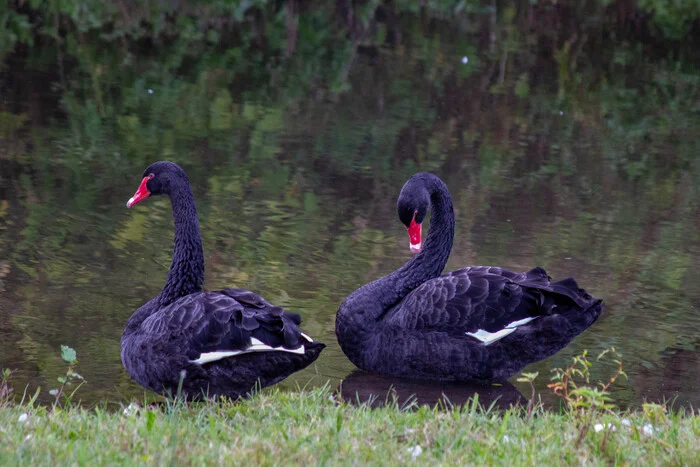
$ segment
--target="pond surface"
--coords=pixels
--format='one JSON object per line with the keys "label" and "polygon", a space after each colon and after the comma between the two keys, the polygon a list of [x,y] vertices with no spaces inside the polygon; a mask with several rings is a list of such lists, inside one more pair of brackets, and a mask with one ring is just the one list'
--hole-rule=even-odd
{"label": "pond surface", "polygon": [[[56,64],[38,66],[29,56],[6,64],[0,83],[0,366],[14,369],[14,389],[53,388],[65,365],[59,360],[62,343],[77,349],[79,372],[88,380],[77,396],[87,403],[143,399],[144,390],[130,379],[121,366],[119,348],[122,327],[133,311],[161,290],[170,260],[173,230],[169,200],[156,197],[131,209],[124,208],[148,163],[165,158],[183,165],[192,182],[200,217],[206,261],[205,288],[243,287],[302,315],[304,330],[328,345],[316,364],[286,380],[281,386],[337,384],[355,370],[335,342],[334,317],[340,301],[359,286],[396,269],[410,258],[405,229],[396,217],[395,204],[401,186],[413,172],[429,169],[444,179],[454,199],[457,219],[455,244],[446,270],[472,265],[496,265],[519,271],[542,265],[553,278],[573,277],[593,295],[605,298],[606,308],[599,321],[558,354],[526,369],[540,372],[536,385],[545,400],[553,400],[547,387],[551,368],[564,366],[586,349],[593,356],[612,346],[621,353],[627,377],[613,385],[614,400],[622,407],[637,406],[645,400],[676,399],[676,405],[700,407],[700,147],[699,76],[678,63],[635,56],[624,65],[595,65],[567,76],[551,54],[525,49],[504,55],[480,46],[479,37],[445,32],[413,32],[426,40],[411,40],[406,32],[403,44],[354,55],[343,70],[343,85],[333,92],[310,85],[300,90],[299,76],[281,75],[260,83],[212,63],[174,69],[157,58],[133,58],[107,73],[80,63],[67,70],[61,86]],[[593,365],[593,379],[606,379],[616,367],[608,361]],[[514,380],[507,390],[529,394],[529,387]],[[637,51],[620,46],[619,56]]]}

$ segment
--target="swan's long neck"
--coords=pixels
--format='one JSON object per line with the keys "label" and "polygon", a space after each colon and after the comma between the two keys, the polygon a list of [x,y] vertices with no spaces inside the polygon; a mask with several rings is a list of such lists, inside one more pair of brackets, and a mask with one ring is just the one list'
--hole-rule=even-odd
{"label": "swan's long neck", "polygon": [[[446,186],[436,175],[422,173],[418,180],[430,195],[432,216],[428,235],[424,242],[423,250],[400,268],[392,273],[363,286],[348,296],[339,309],[336,321],[336,332],[347,355],[351,356],[354,352],[344,347],[361,347],[363,336],[374,331],[383,315],[398,304],[413,290],[426,281],[439,276],[447,263],[454,237],[454,214],[452,202]],[[362,367],[360,361],[353,362]]]}
{"label": "swan's long neck", "polygon": [[201,291],[204,275],[204,259],[200,233],[200,228],[193,193],[188,182],[184,181],[171,192],[171,200],[175,227],[174,246],[172,261],[165,285],[158,297],[159,305],[164,306],[181,297],[192,293]]}
{"label": "swan's long neck", "polygon": [[452,201],[446,185],[438,177],[427,173],[425,177],[425,186],[430,194],[431,206],[431,218],[429,232],[423,244],[423,249],[402,267],[393,273],[383,278],[393,284],[396,294],[400,300],[413,290],[424,282],[439,276],[442,272],[448,260],[453,243],[455,219]]}

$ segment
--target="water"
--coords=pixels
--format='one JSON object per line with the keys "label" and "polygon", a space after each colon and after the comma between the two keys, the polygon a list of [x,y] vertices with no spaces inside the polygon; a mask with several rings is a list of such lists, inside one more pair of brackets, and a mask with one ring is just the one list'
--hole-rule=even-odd
{"label": "water", "polygon": [[[334,317],[339,303],[357,287],[392,271],[410,258],[405,229],[396,217],[395,202],[403,182],[417,170],[432,170],[445,180],[454,198],[457,220],[455,244],[446,270],[472,265],[497,265],[519,271],[542,265],[554,279],[573,276],[594,295],[603,297],[608,305],[600,320],[560,353],[526,369],[541,372],[536,386],[549,401],[549,369],[563,366],[586,348],[592,356],[613,345],[622,355],[628,379],[616,381],[612,392],[619,407],[637,406],[645,400],[675,399],[678,406],[700,406],[700,211],[699,113],[691,98],[700,87],[700,79],[681,64],[640,58],[634,67],[581,69],[566,83],[552,58],[517,50],[505,77],[494,71],[502,56],[447,31],[433,33],[441,42],[406,39],[402,47],[377,49],[375,54],[359,54],[349,63],[342,93],[324,92],[322,86],[300,87],[298,75],[259,84],[215,64],[170,69],[152,58],[131,57],[131,68],[114,67],[106,75],[71,66],[63,89],[55,66],[38,66],[26,57],[7,66],[0,81],[0,364],[16,370],[12,386],[51,389],[65,367],[59,358],[62,343],[76,348],[86,385],[78,393],[85,403],[143,398],[144,390],[130,379],[120,364],[119,343],[124,323],[134,310],[157,293],[164,282],[171,255],[172,221],[168,199],[152,198],[132,209],[124,208],[149,163],[161,159],[177,160],[190,175],[199,211],[206,261],[206,288],[244,287],[302,315],[304,330],[329,345],[315,365],[285,381],[282,386],[336,384],[355,370],[335,342]],[[602,379],[615,370],[612,362],[594,364],[593,377]],[[527,386],[513,381],[506,391],[530,394]],[[433,393],[418,383],[408,391]]]}

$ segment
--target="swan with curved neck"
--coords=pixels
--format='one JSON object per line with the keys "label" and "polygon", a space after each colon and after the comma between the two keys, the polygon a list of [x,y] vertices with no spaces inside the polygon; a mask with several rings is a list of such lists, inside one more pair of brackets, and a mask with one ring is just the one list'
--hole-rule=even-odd
{"label": "swan with curved neck", "polygon": [[[451,251],[454,235],[454,213],[450,194],[444,182],[432,173],[418,173],[411,177],[402,188],[397,204],[399,218],[409,233],[409,248],[415,255],[401,268],[356,290],[341,305],[336,316],[336,334],[342,350],[355,365],[364,370],[404,377],[447,380],[493,380],[506,379],[530,364],[556,353],[597,320],[603,308],[602,300],[592,298],[571,279],[553,282],[541,267],[517,274],[498,267],[469,267],[441,275]],[[421,226],[430,208],[432,213],[429,233],[424,242],[421,237]]]}
{"label": "swan with curved neck", "polygon": [[179,388],[188,399],[223,396],[237,398],[246,395],[258,384],[262,387],[273,384],[316,361],[324,345],[299,331],[300,317],[272,305],[255,293],[242,289],[225,289],[213,292],[203,292],[204,260],[199,223],[193,194],[185,172],[173,162],[161,161],[153,164],[146,169],[138,189],[126,206],[131,207],[153,195],[168,195],[171,200],[175,229],[173,257],[164,287],[158,295],[138,309],[128,320],[121,340],[121,357],[127,372],[143,386],[160,394],[174,395]]}

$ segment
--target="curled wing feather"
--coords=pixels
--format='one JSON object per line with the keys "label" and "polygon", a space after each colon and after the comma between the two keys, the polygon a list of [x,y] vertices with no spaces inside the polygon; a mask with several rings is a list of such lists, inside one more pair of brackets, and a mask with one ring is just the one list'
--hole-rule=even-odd
{"label": "curled wing feather", "polygon": [[[556,309],[556,300],[569,295],[568,291],[557,291],[544,270],[539,267],[524,273],[515,273],[498,267],[470,267],[454,271],[426,282],[415,289],[396,307],[386,314],[386,324],[408,330],[425,331],[436,331],[461,334],[481,330],[496,332],[505,328],[508,324],[530,317],[551,314]],[[556,299],[547,300],[547,295],[559,295]]]}
{"label": "curled wing feather", "polygon": [[165,339],[179,344],[190,359],[194,360],[204,353],[213,352],[238,351],[247,349],[254,343],[253,338],[272,348],[281,347],[288,349],[296,349],[306,342],[297,326],[301,321],[299,315],[287,312],[282,308],[274,306],[255,293],[242,289],[224,289],[216,292],[201,292],[185,296],[153,314],[142,323],[143,330],[155,339]]}

